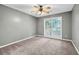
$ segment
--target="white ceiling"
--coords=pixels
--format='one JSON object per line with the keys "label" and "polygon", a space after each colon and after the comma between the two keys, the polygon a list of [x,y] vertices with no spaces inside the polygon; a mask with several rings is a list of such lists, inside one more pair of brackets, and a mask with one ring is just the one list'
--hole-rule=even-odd
{"label": "white ceiling", "polygon": [[32,6],[33,8],[34,4],[6,4],[4,5],[12,8],[23,12],[36,17],[40,17],[49,15],[61,13],[71,11],[74,5],[75,4],[50,4],[51,8],[52,6],[52,10],[49,14],[43,15],[39,15],[31,12],[32,10]]}

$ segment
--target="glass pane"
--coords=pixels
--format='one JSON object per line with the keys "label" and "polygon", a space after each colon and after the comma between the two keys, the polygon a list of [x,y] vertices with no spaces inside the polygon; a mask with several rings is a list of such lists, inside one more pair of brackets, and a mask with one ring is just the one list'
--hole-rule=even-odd
{"label": "glass pane", "polygon": [[51,20],[51,24],[52,26],[51,25],[52,31],[51,32],[55,35],[61,35],[61,21],[59,17],[56,17]]}
{"label": "glass pane", "polygon": [[51,28],[51,20],[49,20],[45,22],[45,27],[47,34],[47,35],[51,35],[51,30],[50,32]]}

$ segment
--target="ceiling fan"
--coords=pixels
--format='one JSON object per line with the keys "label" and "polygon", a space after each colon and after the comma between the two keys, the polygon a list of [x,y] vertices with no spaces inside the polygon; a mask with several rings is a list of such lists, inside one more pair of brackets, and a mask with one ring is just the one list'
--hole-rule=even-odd
{"label": "ceiling fan", "polygon": [[32,11],[32,12],[36,12],[34,13],[41,15],[50,13],[50,12],[52,8],[50,5],[35,5],[37,6],[33,6]]}

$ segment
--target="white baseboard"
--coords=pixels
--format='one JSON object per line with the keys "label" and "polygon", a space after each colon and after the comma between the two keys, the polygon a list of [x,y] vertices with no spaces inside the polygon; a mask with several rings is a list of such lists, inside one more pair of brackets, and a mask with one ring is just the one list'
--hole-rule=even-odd
{"label": "white baseboard", "polygon": [[45,37],[43,35],[35,35],[38,36]]}
{"label": "white baseboard", "polygon": [[[69,41],[73,41],[70,39],[61,39],[59,40]],[[46,37],[43,35],[35,35],[37,36]],[[50,38],[48,37],[47,37],[45,38]],[[53,39],[54,39],[54,38],[53,37]]]}
{"label": "white baseboard", "polygon": [[13,44],[18,43],[25,40],[30,39],[36,36],[34,35],[35,36],[31,36],[20,40],[13,42],[10,43],[2,46],[0,46],[0,48],[2,48]]}
{"label": "white baseboard", "polygon": [[72,39],[72,43],[74,47],[78,54],[79,56],[79,51],[73,41]]}
{"label": "white baseboard", "polygon": [[68,41],[72,42],[72,40],[70,39],[63,39],[61,40]]}

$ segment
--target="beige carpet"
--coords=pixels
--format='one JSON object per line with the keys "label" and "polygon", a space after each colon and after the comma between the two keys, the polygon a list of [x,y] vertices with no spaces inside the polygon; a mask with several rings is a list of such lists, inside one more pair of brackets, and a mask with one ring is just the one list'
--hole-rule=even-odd
{"label": "beige carpet", "polygon": [[23,41],[9,46],[4,48],[0,49],[0,54],[2,54],[7,55],[5,54],[10,55],[77,55],[77,53],[71,42],[59,40],[57,39],[52,39],[41,37],[34,37],[34,38]]}

